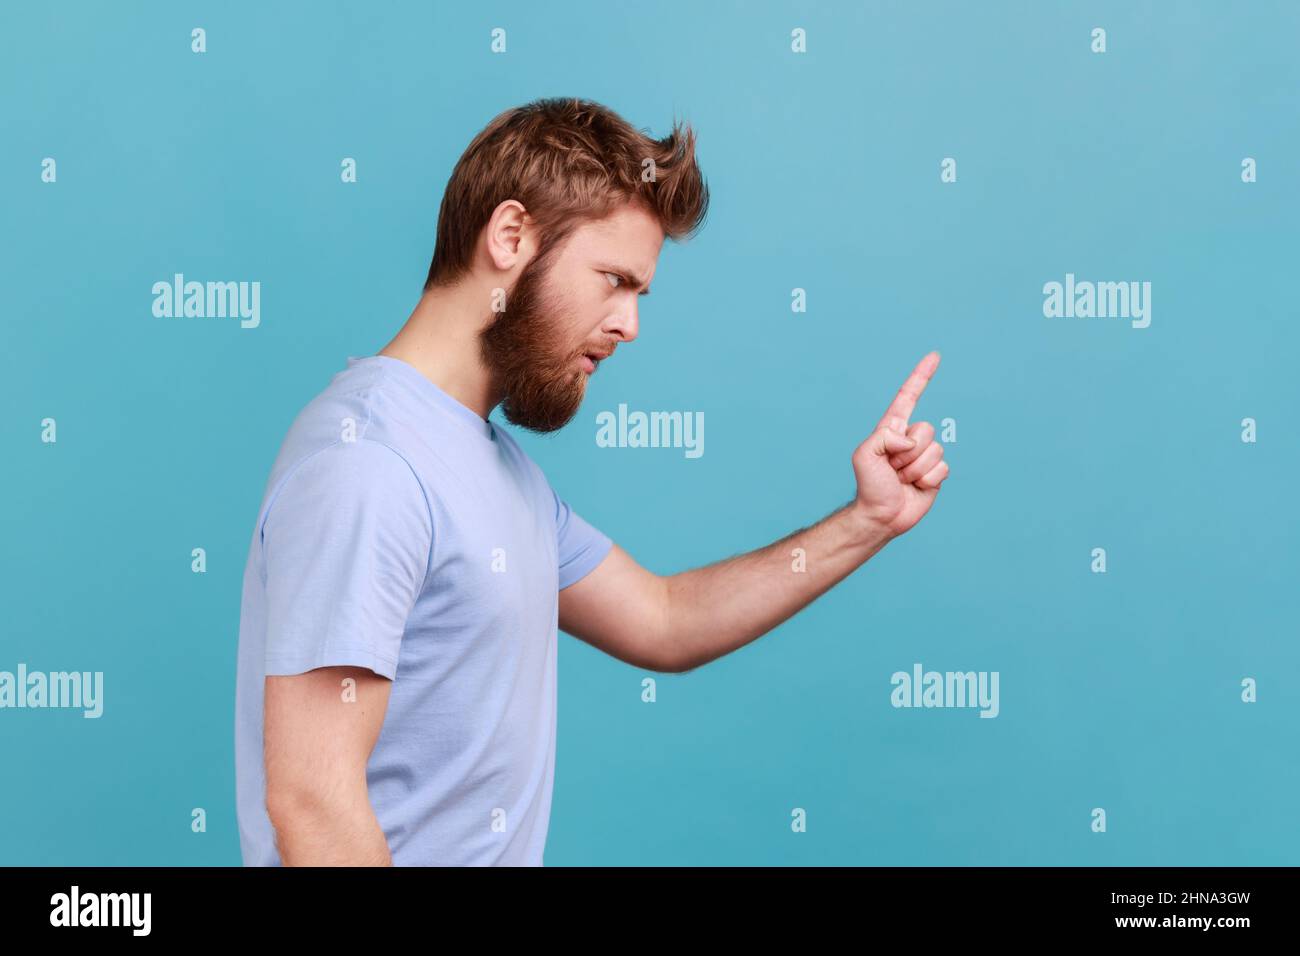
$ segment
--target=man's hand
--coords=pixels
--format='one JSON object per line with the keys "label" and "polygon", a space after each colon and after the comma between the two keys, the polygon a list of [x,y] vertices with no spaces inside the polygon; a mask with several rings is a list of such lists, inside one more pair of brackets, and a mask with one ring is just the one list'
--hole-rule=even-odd
{"label": "man's hand", "polygon": [[943,458],[943,445],[934,440],[934,427],[927,422],[907,423],[917,402],[939,363],[939,353],[931,352],[920,361],[899,391],[871,434],[853,453],[852,462],[857,482],[856,508],[865,519],[892,536],[901,535],[914,526],[929,510],[949,469]]}

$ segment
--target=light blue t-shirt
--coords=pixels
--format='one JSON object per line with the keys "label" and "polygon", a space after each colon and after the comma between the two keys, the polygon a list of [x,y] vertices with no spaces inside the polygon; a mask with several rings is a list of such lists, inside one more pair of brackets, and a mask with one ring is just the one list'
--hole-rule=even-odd
{"label": "light blue t-shirt", "polygon": [[541,865],[549,822],[555,759],[558,592],[596,568],[613,543],[569,508],[510,435],[437,387],[413,366],[389,356],[354,358],[294,420],[274,464],[256,524],[244,574],[238,652],[235,731],[237,810],[244,865],[281,865],[265,804],[263,699],[265,675],[291,675],[334,664],[364,666],[392,681],[386,716],[366,769],[369,796],[396,865]]}

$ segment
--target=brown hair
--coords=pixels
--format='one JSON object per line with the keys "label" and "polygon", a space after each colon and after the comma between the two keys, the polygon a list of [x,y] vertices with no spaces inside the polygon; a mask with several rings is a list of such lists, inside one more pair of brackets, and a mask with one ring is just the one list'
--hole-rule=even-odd
{"label": "brown hair", "polygon": [[[668,136],[658,140],[634,128],[615,112],[597,103],[574,98],[544,98],[499,114],[474,138],[456,164],[445,191],[438,219],[435,250],[424,288],[453,283],[471,267],[475,242],[499,203],[511,199],[519,200],[541,231],[539,259],[547,255],[582,221],[600,219],[628,200],[641,202],[659,221],[666,235],[675,240],[687,239],[703,225],[709,198],[707,185],[696,162],[694,130],[677,120]],[[646,160],[653,160],[653,181],[645,181]]]}

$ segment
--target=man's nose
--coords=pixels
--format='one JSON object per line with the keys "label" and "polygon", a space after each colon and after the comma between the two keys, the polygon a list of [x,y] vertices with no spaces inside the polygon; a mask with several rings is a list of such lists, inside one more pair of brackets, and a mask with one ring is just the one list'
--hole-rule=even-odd
{"label": "man's nose", "polygon": [[634,295],[630,302],[611,318],[606,327],[609,332],[616,333],[625,341],[633,341],[637,336],[639,329],[638,304]]}

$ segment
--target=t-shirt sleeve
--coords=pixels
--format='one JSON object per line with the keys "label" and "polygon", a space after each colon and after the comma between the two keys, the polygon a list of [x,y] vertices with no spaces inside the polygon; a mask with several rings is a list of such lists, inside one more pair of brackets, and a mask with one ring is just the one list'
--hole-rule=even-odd
{"label": "t-shirt sleeve", "polygon": [[556,509],[559,579],[558,586],[561,590],[575,583],[597,567],[612,548],[612,540],[581,517],[552,489]]}
{"label": "t-shirt sleeve", "polygon": [[396,451],[376,441],[363,439],[333,444],[303,461],[286,477],[265,515],[262,535],[267,614],[265,673],[271,675],[299,674],[318,667],[341,665],[362,666],[393,680],[406,622],[428,571],[433,531],[431,514],[423,489],[407,462]]}

